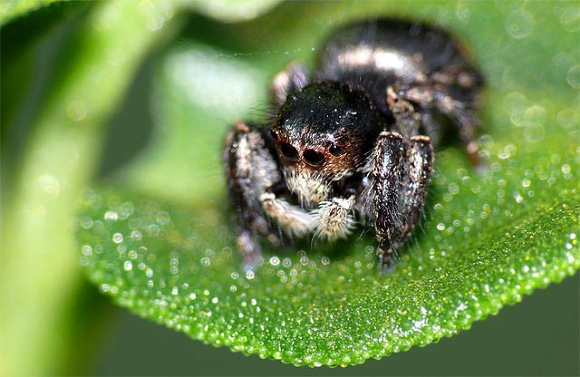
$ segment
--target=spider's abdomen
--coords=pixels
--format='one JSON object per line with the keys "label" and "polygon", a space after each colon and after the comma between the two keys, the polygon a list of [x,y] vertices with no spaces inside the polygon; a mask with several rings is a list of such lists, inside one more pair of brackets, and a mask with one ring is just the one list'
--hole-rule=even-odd
{"label": "spider's abdomen", "polygon": [[397,89],[444,79],[447,85],[458,85],[460,91],[462,85],[472,89],[474,82],[481,79],[469,62],[460,47],[448,33],[436,27],[390,19],[364,21],[349,25],[335,32],[321,47],[315,78],[320,81],[328,80],[348,83],[365,91],[383,112],[388,114],[388,107],[384,100],[386,89],[390,86]]}

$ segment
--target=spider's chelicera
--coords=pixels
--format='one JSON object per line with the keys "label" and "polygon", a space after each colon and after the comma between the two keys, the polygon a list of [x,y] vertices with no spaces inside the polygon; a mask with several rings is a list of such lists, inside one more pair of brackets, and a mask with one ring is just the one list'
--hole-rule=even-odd
{"label": "spider's chelicera", "polygon": [[346,237],[359,225],[375,229],[379,267],[385,268],[391,265],[407,236],[417,224],[422,216],[427,187],[433,168],[433,145],[447,138],[446,127],[454,131],[473,163],[477,163],[476,129],[478,124],[476,111],[483,79],[465,57],[462,49],[445,31],[431,26],[390,19],[359,22],[340,29],[322,45],[316,69],[310,75],[303,65],[294,63],[274,78],[271,88],[272,102],[278,113],[264,125],[239,122],[235,124],[227,135],[224,156],[230,193],[234,206],[238,234],[237,245],[247,269],[253,269],[261,259],[261,241],[276,245],[292,243],[293,239],[307,236],[332,241]]}

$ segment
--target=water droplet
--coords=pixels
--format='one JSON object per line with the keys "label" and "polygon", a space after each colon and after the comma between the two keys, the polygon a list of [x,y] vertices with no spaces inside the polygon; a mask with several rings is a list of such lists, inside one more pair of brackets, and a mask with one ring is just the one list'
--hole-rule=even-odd
{"label": "water droplet", "polygon": [[156,224],[152,224],[147,227],[147,235],[153,237],[155,237],[159,235],[160,229],[158,225]]}
{"label": "water droplet", "polygon": [[459,192],[459,186],[455,183],[450,183],[448,186],[448,190],[451,194],[455,195],[456,194]]}
{"label": "water droplet", "polygon": [[215,304],[217,304],[219,301],[218,297],[213,297],[212,299],[212,303]]}
{"label": "water droplet", "polygon": [[567,174],[565,175],[570,174],[571,170],[571,168],[569,164],[564,164],[561,168],[562,173]]}
{"label": "water droplet", "polygon": [[580,112],[575,108],[568,108],[570,109],[565,109],[558,112],[557,116],[557,120],[560,125],[564,128],[570,128],[577,127],[580,122]]}
{"label": "water droplet", "polygon": [[532,105],[525,110],[524,114],[524,118],[525,124],[534,123],[544,123],[547,118],[547,113],[543,106],[537,105]]}
{"label": "water droplet", "polygon": [[[521,126],[524,121],[526,109],[529,107],[530,103],[526,97],[522,94],[518,92],[512,92],[504,97],[503,103],[503,107],[505,111],[509,114],[511,122],[517,126]],[[482,140],[480,140],[480,145],[484,145]]]}
{"label": "water droplet", "polygon": [[132,262],[130,261],[125,261],[123,266],[125,271],[131,271],[133,267]]}
{"label": "water droplet", "polygon": [[170,220],[170,216],[167,212],[163,211],[161,211],[156,214],[156,222],[161,225],[165,225],[169,223],[171,219]]}
{"label": "water droplet", "polygon": [[580,65],[575,65],[570,68],[567,74],[567,83],[575,89],[579,89],[580,87]]}
{"label": "water droplet", "polygon": [[93,222],[92,218],[88,217],[84,217],[80,220],[80,224],[81,228],[85,229],[89,229],[93,226]]}
{"label": "water droplet", "polygon": [[270,258],[269,263],[273,266],[278,266],[280,263],[280,259],[278,257],[274,256]]}
{"label": "water droplet", "polygon": [[554,12],[559,18],[560,24],[566,31],[571,32],[575,32],[580,30],[580,8],[572,1],[557,1],[554,7]]}
{"label": "water droplet", "polygon": [[505,26],[507,31],[512,37],[516,39],[520,39],[524,38],[528,36],[532,33],[534,24],[533,18],[531,14],[521,9],[511,12],[506,18],[505,22]]}
{"label": "water droplet", "polygon": [[142,239],[142,233],[136,230],[134,230],[133,232],[132,230],[131,237],[132,239],[138,241]]}
{"label": "water droplet", "polygon": [[211,262],[210,258],[206,257],[202,257],[200,261],[203,266],[208,266],[212,263]]}
{"label": "water droplet", "polygon": [[129,202],[126,202],[122,204],[117,208],[119,219],[125,220],[126,219],[134,212],[134,208],[133,204]]}
{"label": "water droplet", "polygon": [[112,238],[113,241],[118,244],[122,242],[123,240],[123,235],[120,233],[115,233]]}
{"label": "water droplet", "polygon": [[501,159],[507,159],[513,155],[516,151],[517,150],[515,146],[511,144],[508,144],[498,152],[498,157]]}
{"label": "water droplet", "polygon": [[104,216],[104,219],[110,221],[115,221],[118,219],[118,215],[117,212],[113,211],[107,211]]}
{"label": "water droplet", "polygon": [[529,143],[535,143],[543,139],[545,133],[544,124],[546,120],[547,116],[546,110],[542,106],[534,105],[527,108],[524,115],[521,125],[525,125],[524,136],[525,140]]}
{"label": "water droplet", "polygon": [[518,92],[511,92],[504,97],[503,103],[503,107],[506,112],[511,116],[517,115],[518,114],[522,114],[529,105],[529,101],[522,93]]}
{"label": "water droplet", "polygon": [[282,265],[287,268],[291,266],[292,264],[291,259],[289,258],[284,258],[282,262]]}
{"label": "water droplet", "polygon": [[88,256],[92,255],[92,247],[88,245],[84,245],[82,248],[82,254],[86,256]]}

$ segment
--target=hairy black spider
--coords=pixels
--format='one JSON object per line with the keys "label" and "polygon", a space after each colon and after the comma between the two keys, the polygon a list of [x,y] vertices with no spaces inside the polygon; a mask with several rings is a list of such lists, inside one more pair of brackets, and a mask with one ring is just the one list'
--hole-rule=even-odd
{"label": "hairy black spider", "polygon": [[316,68],[310,76],[303,65],[294,63],[274,78],[271,88],[272,102],[278,113],[264,125],[237,122],[227,135],[224,156],[230,194],[234,205],[238,231],[237,246],[242,254],[247,269],[253,269],[261,259],[260,241],[264,239],[274,245],[291,243],[293,238],[309,235],[331,241],[348,236],[357,224],[375,228],[379,266],[385,268],[391,265],[406,237],[421,219],[427,190],[433,167],[433,145],[445,137],[444,126],[453,126],[472,163],[477,164],[476,130],[478,125],[476,114],[483,79],[466,58],[463,50],[447,32],[435,27],[392,19],[379,19],[360,22],[341,28],[322,45]]}

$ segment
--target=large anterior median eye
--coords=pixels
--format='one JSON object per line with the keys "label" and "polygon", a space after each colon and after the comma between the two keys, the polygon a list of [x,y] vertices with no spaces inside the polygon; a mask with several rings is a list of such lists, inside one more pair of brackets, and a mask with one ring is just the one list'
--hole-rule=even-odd
{"label": "large anterior median eye", "polygon": [[283,157],[284,157],[289,160],[293,161],[297,161],[299,158],[299,154],[297,150],[291,144],[287,143],[281,143],[280,146],[280,151]]}
{"label": "large anterior median eye", "polygon": [[318,166],[322,165],[325,161],[323,154],[314,150],[308,149],[304,151],[303,156],[305,161],[309,164],[313,166]]}

